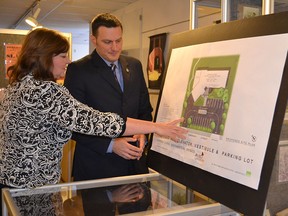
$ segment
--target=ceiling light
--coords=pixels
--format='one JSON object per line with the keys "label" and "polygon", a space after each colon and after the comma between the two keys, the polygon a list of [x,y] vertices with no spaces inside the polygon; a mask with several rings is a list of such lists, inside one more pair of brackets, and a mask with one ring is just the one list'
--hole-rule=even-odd
{"label": "ceiling light", "polygon": [[38,25],[34,27],[32,27],[32,30],[39,28],[43,28],[43,26],[42,25],[38,23]]}
{"label": "ceiling light", "polygon": [[27,18],[26,18],[25,22],[31,26],[34,27],[38,26],[38,23],[37,18],[41,10],[40,8],[37,8],[33,16],[31,18],[31,16]]}

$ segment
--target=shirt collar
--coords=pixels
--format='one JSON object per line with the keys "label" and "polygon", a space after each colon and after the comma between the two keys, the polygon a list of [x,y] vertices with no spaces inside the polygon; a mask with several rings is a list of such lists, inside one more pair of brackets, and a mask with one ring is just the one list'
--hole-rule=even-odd
{"label": "shirt collar", "polygon": [[110,67],[111,64],[115,64],[118,69],[119,67],[119,62],[118,64],[119,61],[118,60],[114,62],[107,61],[107,60],[102,57],[102,56],[98,54],[109,67]]}

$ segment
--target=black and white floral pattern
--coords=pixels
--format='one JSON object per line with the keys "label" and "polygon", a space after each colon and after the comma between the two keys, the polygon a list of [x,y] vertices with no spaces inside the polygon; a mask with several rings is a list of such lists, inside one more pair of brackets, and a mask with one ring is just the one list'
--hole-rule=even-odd
{"label": "black and white floral pattern", "polygon": [[19,210],[20,215],[25,216],[63,216],[67,215],[64,210],[63,207],[63,200],[61,195],[60,192],[58,193],[53,193],[37,194],[13,197],[13,199],[15,203]]}
{"label": "black and white floral pattern", "polygon": [[124,132],[126,124],[124,119],[118,115],[111,113],[103,113],[92,109],[76,100],[71,96],[66,88],[54,82],[48,81],[39,81],[28,75],[20,82],[8,87],[0,104],[0,183],[6,185],[19,188],[33,188],[48,184],[54,184],[59,182],[61,171],[62,146],[70,139],[73,131],[88,134],[114,138],[119,136]]}

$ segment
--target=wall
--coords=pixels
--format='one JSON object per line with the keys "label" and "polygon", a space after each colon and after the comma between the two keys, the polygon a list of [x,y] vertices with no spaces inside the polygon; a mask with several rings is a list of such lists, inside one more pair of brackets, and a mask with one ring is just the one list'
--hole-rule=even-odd
{"label": "wall", "polygon": [[89,46],[88,44],[84,45],[86,44],[72,44],[72,61],[73,61],[77,60],[83,57],[88,54],[89,54]]}

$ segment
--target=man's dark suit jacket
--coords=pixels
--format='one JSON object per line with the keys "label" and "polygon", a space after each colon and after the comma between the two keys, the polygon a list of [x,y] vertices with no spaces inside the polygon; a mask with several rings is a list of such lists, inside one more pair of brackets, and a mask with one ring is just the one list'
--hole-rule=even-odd
{"label": "man's dark suit jacket", "polygon": [[[139,60],[131,57],[121,55],[119,60],[122,67],[124,86],[124,92],[122,92],[119,85],[116,81],[113,73],[109,67],[98,54],[95,50],[92,53],[77,61],[69,64],[65,79],[64,84],[69,90],[72,95],[81,102],[95,109],[105,112],[114,112],[127,117],[136,118],[144,120],[152,120],[152,107],[150,103],[148,91],[143,74],[142,66]],[[124,159],[114,153],[106,153],[111,140],[110,138],[92,136],[74,133],[73,138],[76,142],[73,165],[73,171],[74,181],[120,176],[142,173],[144,171],[136,171],[135,166],[139,161]]]}

